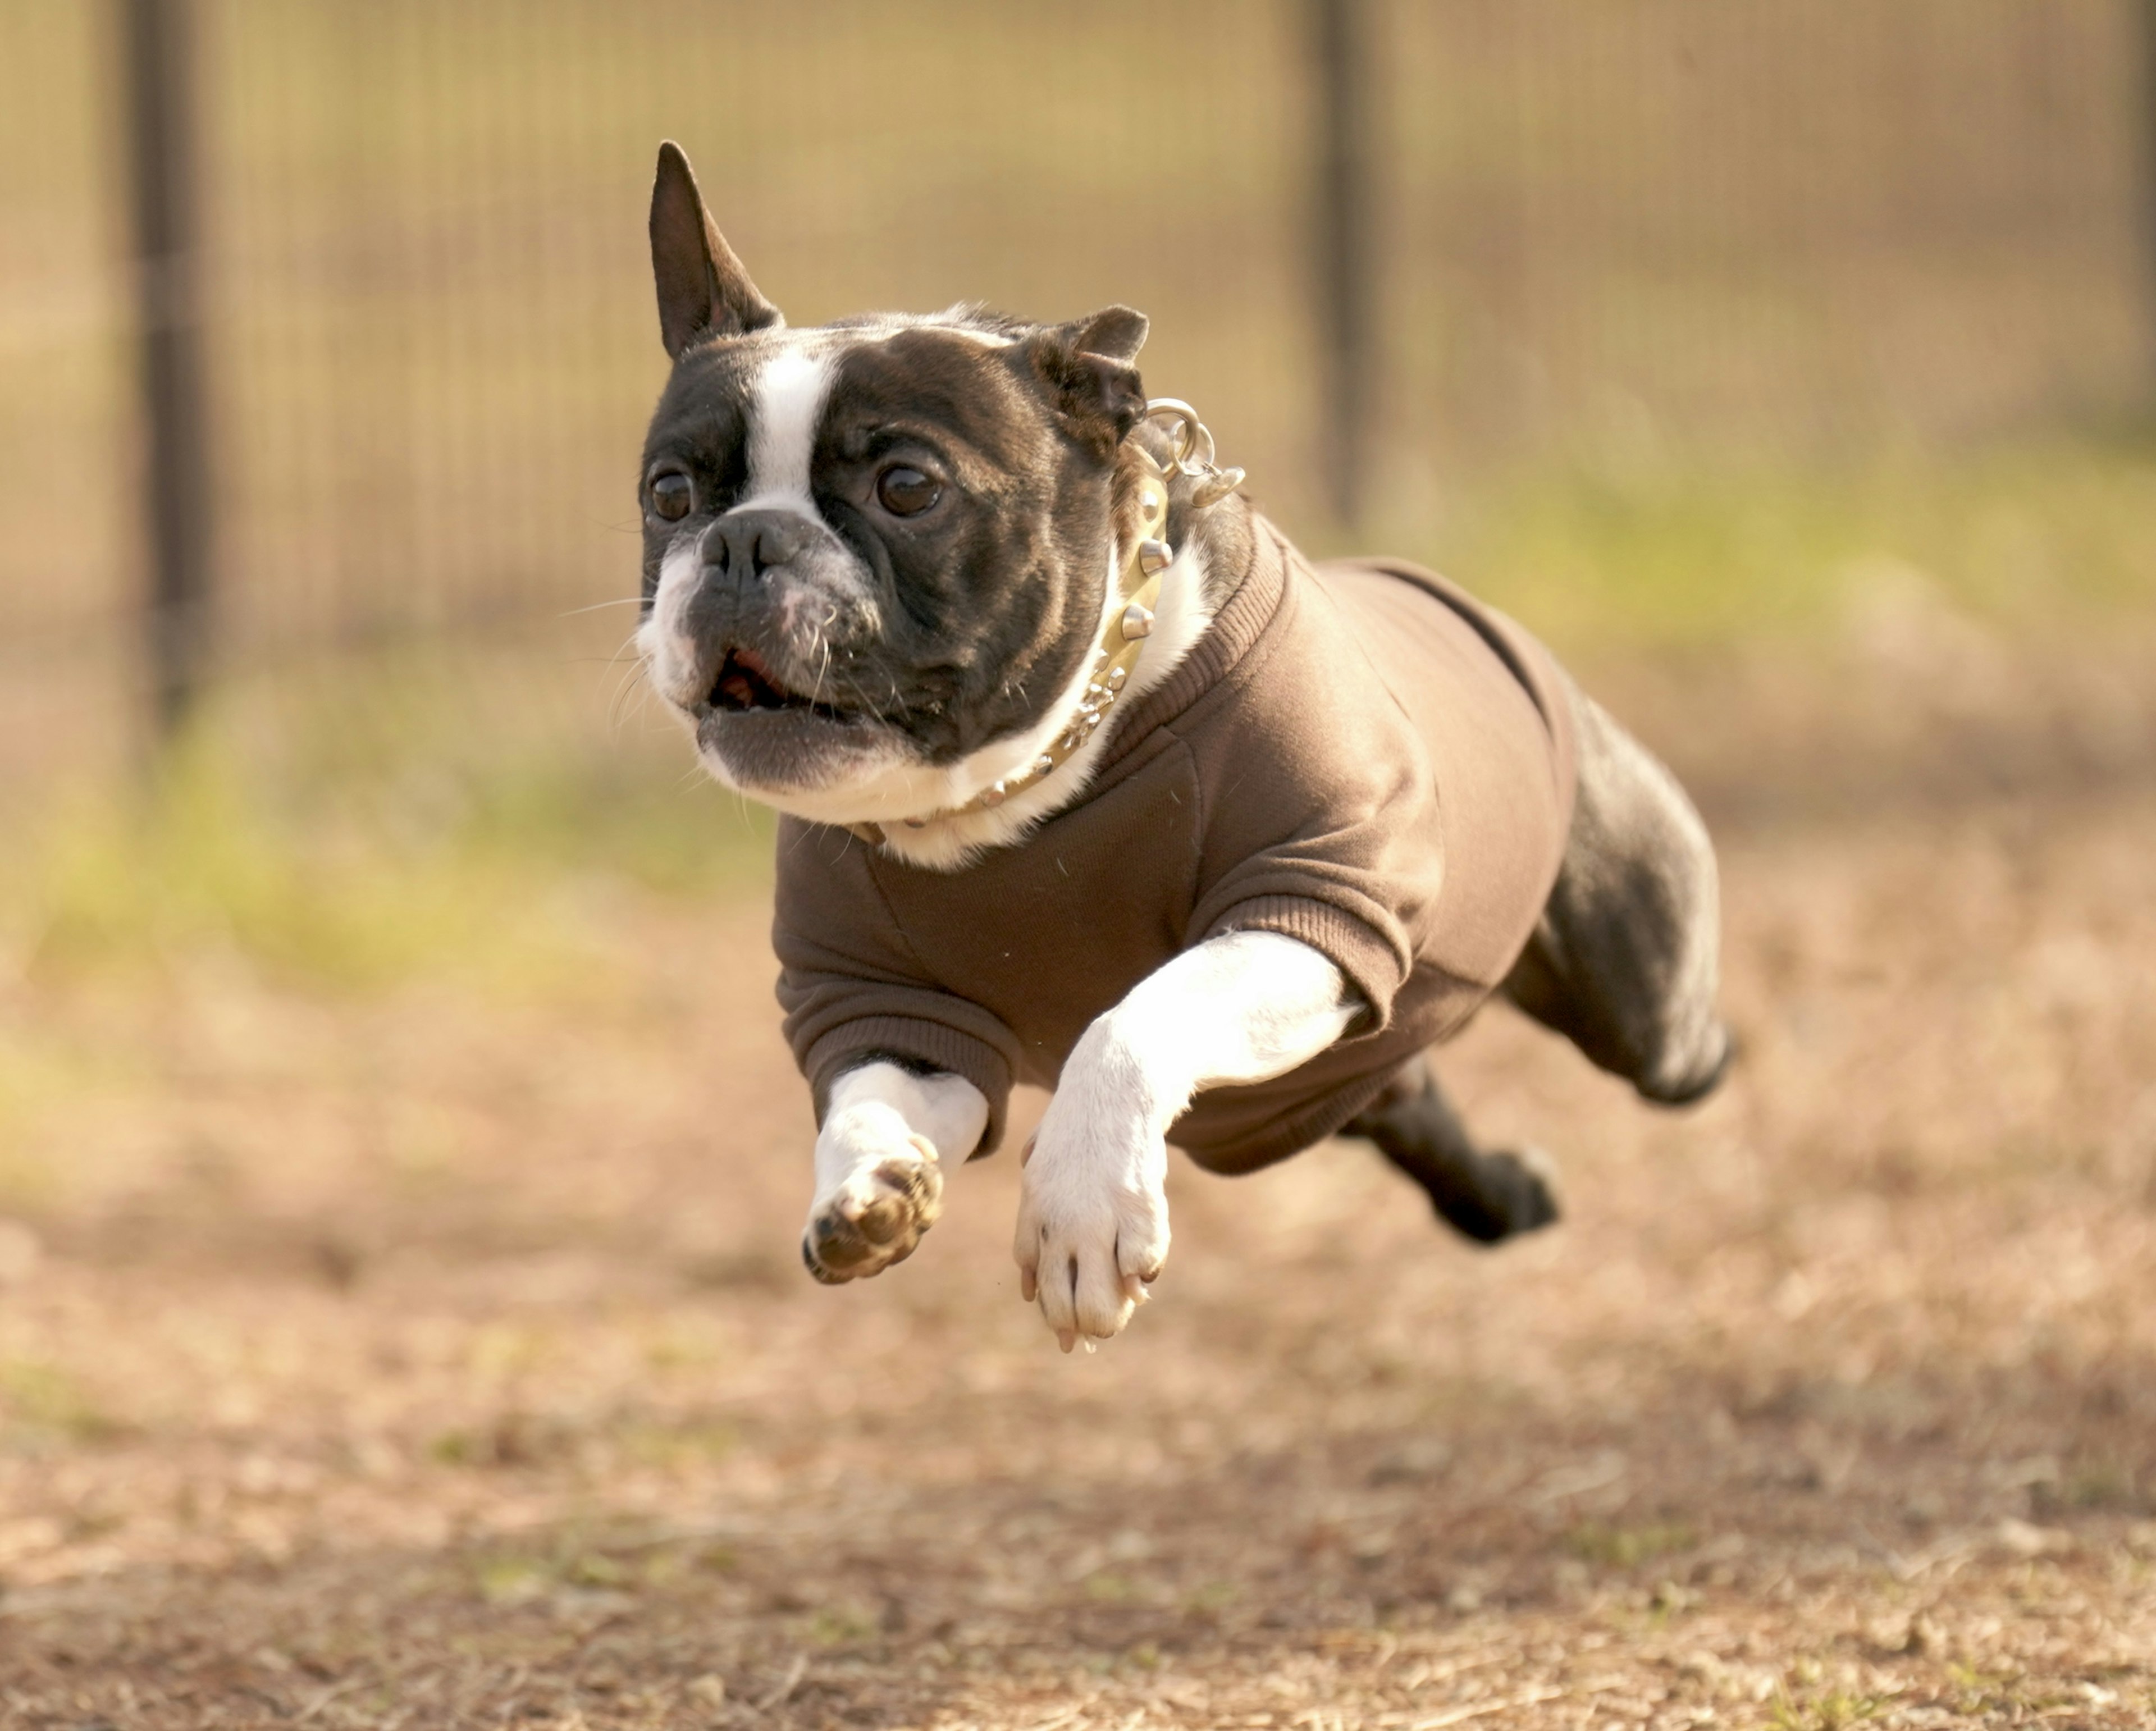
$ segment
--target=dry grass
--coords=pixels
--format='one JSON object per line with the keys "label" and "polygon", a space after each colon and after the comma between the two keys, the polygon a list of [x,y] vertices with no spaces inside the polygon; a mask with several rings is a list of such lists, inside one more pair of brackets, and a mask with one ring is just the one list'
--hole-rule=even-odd
{"label": "dry grass", "polygon": [[[2135,663],[2079,654],[2047,682],[2017,663],[1984,701],[1897,670],[1891,633],[1796,731],[1772,682],[1685,752],[1720,813],[1727,848],[1731,999],[1748,1053],[1727,1094],[1691,1116],[1656,1116],[1548,1040],[1495,1013],[1449,1056],[1455,1088],[1493,1136],[1532,1135],[1563,1159],[1572,1217],[1549,1235],[1491,1256],[1445,1237],[1366,1152],[1342,1144],[1239,1183],[1176,1174],[1177,1253],[1155,1303],[1098,1357],[1065,1359],[1015,1295],[1005,1247],[1014,1174],[1007,1158],[957,1175],[947,1217],[913,1263],[857,1291],[814,1288],[793,1264],[810,1122],[774,1030],[759,905],[565,893],[539,917],[582,965],[501,989],[418,968],[388,984],[296,985],[238,943],[182,946],[154,967],[34,958],[0,999],[0,1718],[22,1727],[921,1725],[1424,1726],[2146,1724],[2156,1712],[2156,943],[2148,708],[2103,697]],[[1881,745],[1852,770],[1829,710]],[[1820,794],[1769,809],[1733,791],[1804,784]]]}

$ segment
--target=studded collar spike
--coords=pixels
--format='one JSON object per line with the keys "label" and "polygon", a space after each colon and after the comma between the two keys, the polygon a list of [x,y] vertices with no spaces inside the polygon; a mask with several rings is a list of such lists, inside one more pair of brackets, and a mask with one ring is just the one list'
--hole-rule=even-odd
{"label": "studded collar spike", "polygon": [[[1125,604],[1103,629],[1079,704],[1065,728],[1029,763],[994,783],[963,804],[927,816],[904,819],[906,828],[919,830],[952,818],[990,810],[1049,777],[1091,737],[1127,686],[1152,628],[1163,577],[1176,555],[1166,539],[1169,480],[1178,471],[1197,480],[1193,501],[1200,510],[1218,502],[1241,484],[1243,470],[1215,466],[1212,437],[1188,404],[1170,398],[1149,400],[1146,419],[1173,422],[1174,449],[1167,468],[1139,446],[1144,471],[1139,483],[1137,531],[1118,576],[1118,592]],[[849,826],[863,840],[877,845],[885,840],[884,827],[873,822]]]}

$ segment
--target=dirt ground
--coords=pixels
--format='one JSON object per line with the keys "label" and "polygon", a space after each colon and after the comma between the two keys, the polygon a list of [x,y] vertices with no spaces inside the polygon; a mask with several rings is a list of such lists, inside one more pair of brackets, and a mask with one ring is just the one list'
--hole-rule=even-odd
{"label": "dirt ground", "polygon": [[[1065,1358],[1017,1293],[1006,1246],[1016,1172],[1009,1155],[954,1174],[945,1218],[912,1262],[859,1288],[819,1289],[794,1261],[812,1125],[776,1031],[761,910],[600,897],[575,910],[601,958],[574,994],[526,1002],[422,984],[377,996],[302,992],[208,956],[155,983],[21,979],[0,989],[7,1045],[78,1078],[64,1103],[18,1118],[1,1154],[18,1218],[0,1231],[0,1723],[24,1727],[1237,1726],[2148,1725],[2156,1715],[2156,778],[2146,710],[2094,712],[2069,676],[2042,726],[1967,727],[1923,778],[1868,782],[1826,726],[1789,732],[1763,686],[1752,733],[1706,732],[1690,747],[1726,850],[1729,1001],[1747,1056],[1725,1093],[1689,1115],[1657,1114],[1518,1020],[1495,1011],[1445,1055],[1445,1074],[1492,1139],[1534,1139],[1563,1163],[1568,1220],[1494,1255],[1450,1238],[1367,1150],[1340,1143],[1240,1182],[1175,1171],[1176,1250],[1153,1303],[1098,1355]],[[1884,729],[1851,696],[1851,738]]]}

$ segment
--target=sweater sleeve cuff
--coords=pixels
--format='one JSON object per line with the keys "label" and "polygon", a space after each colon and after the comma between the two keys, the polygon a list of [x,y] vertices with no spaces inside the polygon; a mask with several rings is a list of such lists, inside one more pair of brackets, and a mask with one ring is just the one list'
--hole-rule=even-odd
{"label": "sweater sleeve cuff", "polygon": [[889,1060],[961,1076],[983,1094],[989,1112],[981,1142],[966,1158],[977,1159],[993,1153],[1003,1140],[1013,1079],[1008,1061],[993,1046],[959,1030],[932,1020],[896,1015],[876,1015],[846,1021],[822,1034],[803,1056],[802,1066],[811,1084],[817,1122],[820,1127],[828,1109],[831,1087],[839,1076],[869,1061]]}
{"label": "sweater sleeve cuff", "polygon": [[1339,908],[1316,899],[1283,895],[1262,895],[1238,902],[1216,917],[1203,936],[1207,938],[1235,932],[1267,931],[1298,940],[1332,960],[1361,996],[1366,1009],[1347,1037],[1356,1040],[1380,1033],[1390,1024],[1394,998],[1406,975],[1404,963],[1396,948],[1372,926]]}

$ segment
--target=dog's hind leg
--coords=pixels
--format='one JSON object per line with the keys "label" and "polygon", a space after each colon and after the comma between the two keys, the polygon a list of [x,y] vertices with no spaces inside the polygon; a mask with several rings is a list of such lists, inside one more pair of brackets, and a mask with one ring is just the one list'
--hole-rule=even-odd
{"label": "dog's hind leg", "polygon": [[1559,1213],[1546,1161],[1536,1153],[1486,1152],[1476,1147],[1455,1112],[1444,1097],[1425,1059],[1418,1057],[1402,1069],[1382,1094],[1345,1127],[1342,1133],[1368,1138],[1394,1165],[1423,1189],[1438,1215],[1466,1236],[1488,1245],[1553,1223]]}
{"label": "dog's hind leg", "polygon": [[1503,986],[1506,995],[1527,1014],[1569,1039],[1596,1065],[1632,1082],[1644,1097],[1666,1105],[1688,1104],[1712,1091],[1726,1072],[1734,1048],[1718,1010],[1719,899],[1716,859],[1703,824],[1672,774],[1576,686],[1572,692],[1578,759],[1576,801],[1565,856],[1538,927]]}

